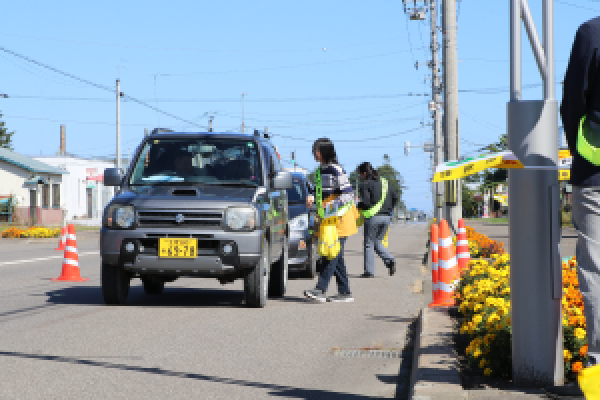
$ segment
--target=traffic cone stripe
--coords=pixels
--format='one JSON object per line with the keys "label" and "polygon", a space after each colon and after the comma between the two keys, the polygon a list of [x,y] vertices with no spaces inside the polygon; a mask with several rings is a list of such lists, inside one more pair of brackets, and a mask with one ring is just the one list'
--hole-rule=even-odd
{"label": "traffic cone stripe", "polygon": [[442,248],[447,248],[451,246],[452,244],[452,238],[450,237],[446,238],[440,238],[439,241],[439,246]]}
{"label": "traffic cone stripe", "polygon": [[68,258],[63,260],[63,264],[67,264],[75,266],[78,266],[78,261],[76,260],[68,259]]}
{"label": "traffic cone stripe", "polygon": [[449,260],[439,260],[438,263],[438,268],[448,270],[455,268],[457,266],[457,262],[455,258],[453,258]]}
{"label": "traffic cone stripe", "polygon": [[457,246],[468,246],[468,240],[457,240]]}
{"label": "traffic cone stripe", "polygon": [[438,251],[438,244],[436,243],[431,243],[431,247],[432,251]]}
{"label": "traffic cone stripe", "polygon": [[71,253],[78,254],[77,248],[72,246],[66,246],[65,249],[65,251],[67,251]]}
{"label": "traffic cone stripe", "polygon": [[460,259],[469,259],[470,261],[470,254],[468,253],[460,253],[456,256]]}
{"label": "traffic cone stripe", "polygon": [[433,262],[432,265],[432,270],[434,271],[438,271],[438,264],[437,262]]}
{"label": "traffic cone stripe", "polygon": [[447,292],[454,292],[457,282],[456,282],[449,284],[442,282],[438,282],[435,286],[435,290],[441,290]]}

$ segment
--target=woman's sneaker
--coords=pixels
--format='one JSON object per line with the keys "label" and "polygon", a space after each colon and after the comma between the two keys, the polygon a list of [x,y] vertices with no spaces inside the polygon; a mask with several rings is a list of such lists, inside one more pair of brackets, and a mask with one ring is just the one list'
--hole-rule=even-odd
{"label": "woman's sneaker", "polygon": [[347,293],[343,294],[339,294],[332,296],[328,297],[327,300],[329,302],[351,302],[355,301],[351,293]]}
{"label": "woman's sneaker", "polygon": [[309,298],[320,302],[325,302],[327,299],[324,292],[322,290],[318,289],[314,289],[312,290],[306,290],[304,291],[304,295]]}

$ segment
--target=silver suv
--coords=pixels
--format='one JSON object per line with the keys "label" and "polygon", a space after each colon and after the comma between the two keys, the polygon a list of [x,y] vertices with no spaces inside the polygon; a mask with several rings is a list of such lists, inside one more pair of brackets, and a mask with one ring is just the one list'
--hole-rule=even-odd
{"label": "silver suv", "polygon": [[102,293],[106,304],[125,304],[128,295],[131,279],[139,276],[146,294],[161,294],[165,284],[181,277],[217,278],[223,285],[243,277],[246,306],[265,307],[268,296],[285,296],[288,276],[288,244],[289,238],[287,189],[292,187],[292,174],[281,169],[278,155],[266,134],[210,133],[179,133],[154,130],[139,146],[127,173],[112,167],[104,171],[104,185],[121,187],[104,211],[100,240]]}

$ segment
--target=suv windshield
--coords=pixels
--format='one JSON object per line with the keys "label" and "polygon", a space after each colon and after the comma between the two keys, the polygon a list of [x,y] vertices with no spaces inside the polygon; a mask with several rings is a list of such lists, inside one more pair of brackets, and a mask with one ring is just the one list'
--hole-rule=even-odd
{"label": "suv windshield", "polygon": [[287,189],[288,201],[289,204],[305,204],[305,194],[304,181],[299,178],[293,178],[293,185],[291,189]]}
{"label": "suv windshield", "polygon": [[135,163],[129,181],[129,185],[144,185],[187,184],[242,185],[257,186],[262,185],[262,177],[258,147],[253,141],[234,139],[204,138],[170,138],[166,139],[151,139],[146,142]]}

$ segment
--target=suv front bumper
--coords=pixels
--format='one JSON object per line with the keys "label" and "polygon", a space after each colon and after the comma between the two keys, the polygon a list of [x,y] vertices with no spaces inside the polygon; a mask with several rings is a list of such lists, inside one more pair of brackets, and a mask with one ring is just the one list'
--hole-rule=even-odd
{"label": "suv front bumper", "polygon": [[[243,269],[253,268],[260,261],[263,232],[259,230],[248,232],[232,232],[220,230],[204,230],[200,231],[184,230],[147,229],[143,230],[115,230],[102,228],[100,235],[100,247],[102,262],[111,265],[122,265],[125,269],[142,274],[155,274],[211,276],[227,275]],[[197,238],[198,252],[196,258],[167,258],[158,256],[158,243],[160,237],[167,238]],[[232,245],[233,251],[226,255],[223,248],[227,244]],[[126,247],[133,247],[133,251],[128,251]],[[126,246],[130,242],[134,246]]]}

